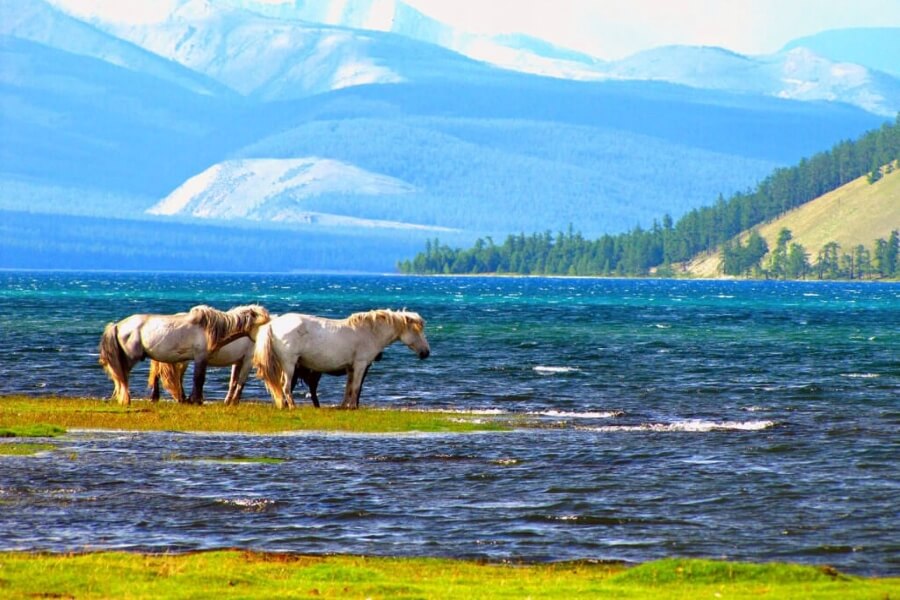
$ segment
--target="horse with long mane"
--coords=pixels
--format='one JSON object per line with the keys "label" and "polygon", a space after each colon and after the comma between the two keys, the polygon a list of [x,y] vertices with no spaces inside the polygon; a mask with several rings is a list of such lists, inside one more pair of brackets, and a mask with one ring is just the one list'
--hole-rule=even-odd
{"label": "horse with long mane", "polygon": [[[228,390],[224,401],[224,405],[238,405],[251,368],[255,342],[249,337],[242,337],[228,343],[209,355],[207,366],[220,367],[228,366],[232,367]],[[184,393],[183,378],[189,362],[169,363],[151,360],[148,378],[148,385],[151,389],[151,401],[155,402],[159,400],[160,394],[160,385],[169,392],[172,397],[180,403],[187,403],[187,398]]]}
{"label": "horse with long mane", "polygon": [[129,373],[138,362],[147,358],[168,363],[175,363],[194,360],[193,388],[188,402],[198,404],[202,403],[202,392],[209,355],[234,340],[243,337],[255,339],[258,329],[271,320],[268,311],[259,305],[238,306],[225,312],[204,305],[192,307],[189,312],[170,315],[148,314],[135,314],[116,323],[108,323],[100,340],[100,363],[114,383],[113,397],[122,405],[130,404],[130,393],[128,385]]}
{"label": "horse with long mane", "polygon": [[[257,338],[253,360],[258,374],[272,395],[278,408],[295,408],[291,386],[296,383],[295,372],[299,369],[302,377],[309,383],[307,376],[314,376],[316,386],[322,373],[337,375],[346,374],[347,380],[341,408],[358,408],[361,389],[369,368],[386,347],[400,340],[422,359],[429,357],[430,347],[424,334],[425,320],[415,312],[379,309],[366,312],[355,313],[344,319],[332,319],[296,313],[287,313],[275,318],[261,329]],[[317,398],[311,384],[314,404],[318,406]]]}

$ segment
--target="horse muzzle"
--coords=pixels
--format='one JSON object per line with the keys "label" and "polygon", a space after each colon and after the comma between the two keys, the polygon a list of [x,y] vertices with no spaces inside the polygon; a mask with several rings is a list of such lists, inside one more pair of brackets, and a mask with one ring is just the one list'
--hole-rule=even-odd
{"label": "horse muzzle", "polygon": [[425,349],[418,352],[418,354],[419,358],[424,360],[430,356],[430,349]]}

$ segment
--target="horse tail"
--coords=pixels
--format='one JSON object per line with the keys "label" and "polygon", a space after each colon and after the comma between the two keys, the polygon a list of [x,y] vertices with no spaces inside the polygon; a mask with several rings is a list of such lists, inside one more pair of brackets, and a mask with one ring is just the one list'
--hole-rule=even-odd
{"label": "horse tail", "polygon": [[163,388],[167,390],[174,399],[179,402],[184,402],[185,398],[182,379],[187,367],[187,363],[167,363],[151,360],[148,378],[148,387],[154,386],[154,380],[158,377]]}
{"label": "horse tail", "polygon": [[108,323],[104,330],[99,347],[99,362],[114,384],[113,399],[124,404],[128,398],[128,385],[127,374],[125,365],[127,361],[124,351],[118,341],[118,329],[116,323]]}
{"label": "horse tail", "polygon": [[270,326],[260,331],[256,341],[253,357],[253,363],[257,370],[257,376],[262,379],[270,393],[276,401],[276,405],[280,407],[283,402],[283,382],[284,372],[279,358],[274,349],[273,342],[273,334]]}

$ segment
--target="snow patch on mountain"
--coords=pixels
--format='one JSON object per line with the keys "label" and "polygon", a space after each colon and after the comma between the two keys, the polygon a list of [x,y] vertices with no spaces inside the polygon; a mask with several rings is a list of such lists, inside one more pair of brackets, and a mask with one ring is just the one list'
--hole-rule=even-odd
{"label": "snow patch on mountain", "polygon": [[[133,22],[109,19],[102,13],[82,13],[82,17],[96,27],[158,55],[213,78],[243,95],[255,94],[265,99],[297,98],[353,85],[398,82],[405,79],[387,63],[376,59],[378,40],[349,30],[267,18],[222,2],[207,0],[177,0],[173,10],[160,21],[137,19]],[[62,8],[69,8],[71,0],[54,0]]]}
{"label": "snow patch on mountain", "polygon": [[[590,56],[555,46],[545,41],[522,35],[488,35],[471,33],[459,30],[426,15],[401,0],[310,0],[302,2],[273,2],[266,0],[219,0],[216,4],[220,6],[239,8],[282,21],[308,24],[313,23],[353,29],[393,33],[419,41],[443,47],[473,59],[516,71],[568,79],[596,80],[607,77],[600,69],[604,62]],[[72,0],[54,0],[60,2]]]}
{"label": "snow patch on mountain", "polygon": [[199,74],[98,29],[61,11],[43,0],[0,0],[0,35],[11,36],[74,54],[98,59],[136,72],[143,73],[180,85],[194,92],[206,95],[227,93],[227,88],[218,83]]}
{"label": "snow patch on mountain", "polygon": [[754,57],[741,55],[718,47],[666,46],[638,53],[609,65],[608,74],[616,78],[666,81],[699,88],[758,94],[805,101],[836,101],[855,105],[872,113],[890,116],[900,110],[900,80],[857,64],[831,61],[805,48],[796,48],[774,54]]}
{"label": "snow patch on mountain", "polygon": [[168,196],[146,211],[152,215],[192,217],[207,219],[236,219],[364,227],[381,227],[431,229],[444,229],[384,220],[365,219],[304,209],[303,201],[315,197],[331,195],[379,196],[408,194],[416,191],[414,187],[399,179],[367,171],[340,161],[315,157],[287,159],[267,159],[263,158],[230,160],[215,165],[189,179]]}

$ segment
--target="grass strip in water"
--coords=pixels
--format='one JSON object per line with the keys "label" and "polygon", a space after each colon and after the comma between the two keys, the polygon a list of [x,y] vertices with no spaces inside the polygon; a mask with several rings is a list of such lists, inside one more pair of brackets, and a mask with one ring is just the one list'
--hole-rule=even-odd
{"label": "grass strip in water", "polygon": [[388,558],[349,556],[311,556],[230,550],[180,554],[153,555],[118,552],[63,554],[0,552],[0,593],[7,598],[63,597],[70,598],[298,598],[321,597],[362,598],[619,598],[813,598],[843,599],[895,597],[900,590],[900,579],[857,578],[816,567],[785,564],[749,564],[702,560],[662,560],[630,568],[615,564],[567,563],[521,565],[480,563],[474,561],[422,558]]}
{"label": "grass strip in water", "polygon": [[42,452],[56,449],[55,445],[42,443],[2,443],[0,446],[0,456],[30,456]]}
{"label": "grass strip in water", "polygon": [[37,423],[33,424],[28,424],[6,427],[0,427],[0,438],[23,437],[57,437],[66,433],[65,429],[54,425],[50,425],[42,423]]}
{"label": "grass strip in water", "polygon": [[508,429],[504,423],[452,413],[374,409],[344,410],[333,408],[316,409],[310,406],[301,406],[293,410],[278,410],[268,403],[245,402],[233,408],[218,402],[196,406],[165,402],[134,401],[130,406],[120,406],[101,399],[16,396],[2,396],[0,400],[0,430],[28,427],[40,423],[66,429],[72,428],[147,431],[182,431],[268,433],[312,431],[363,433],[448,432],[496,431]]}

